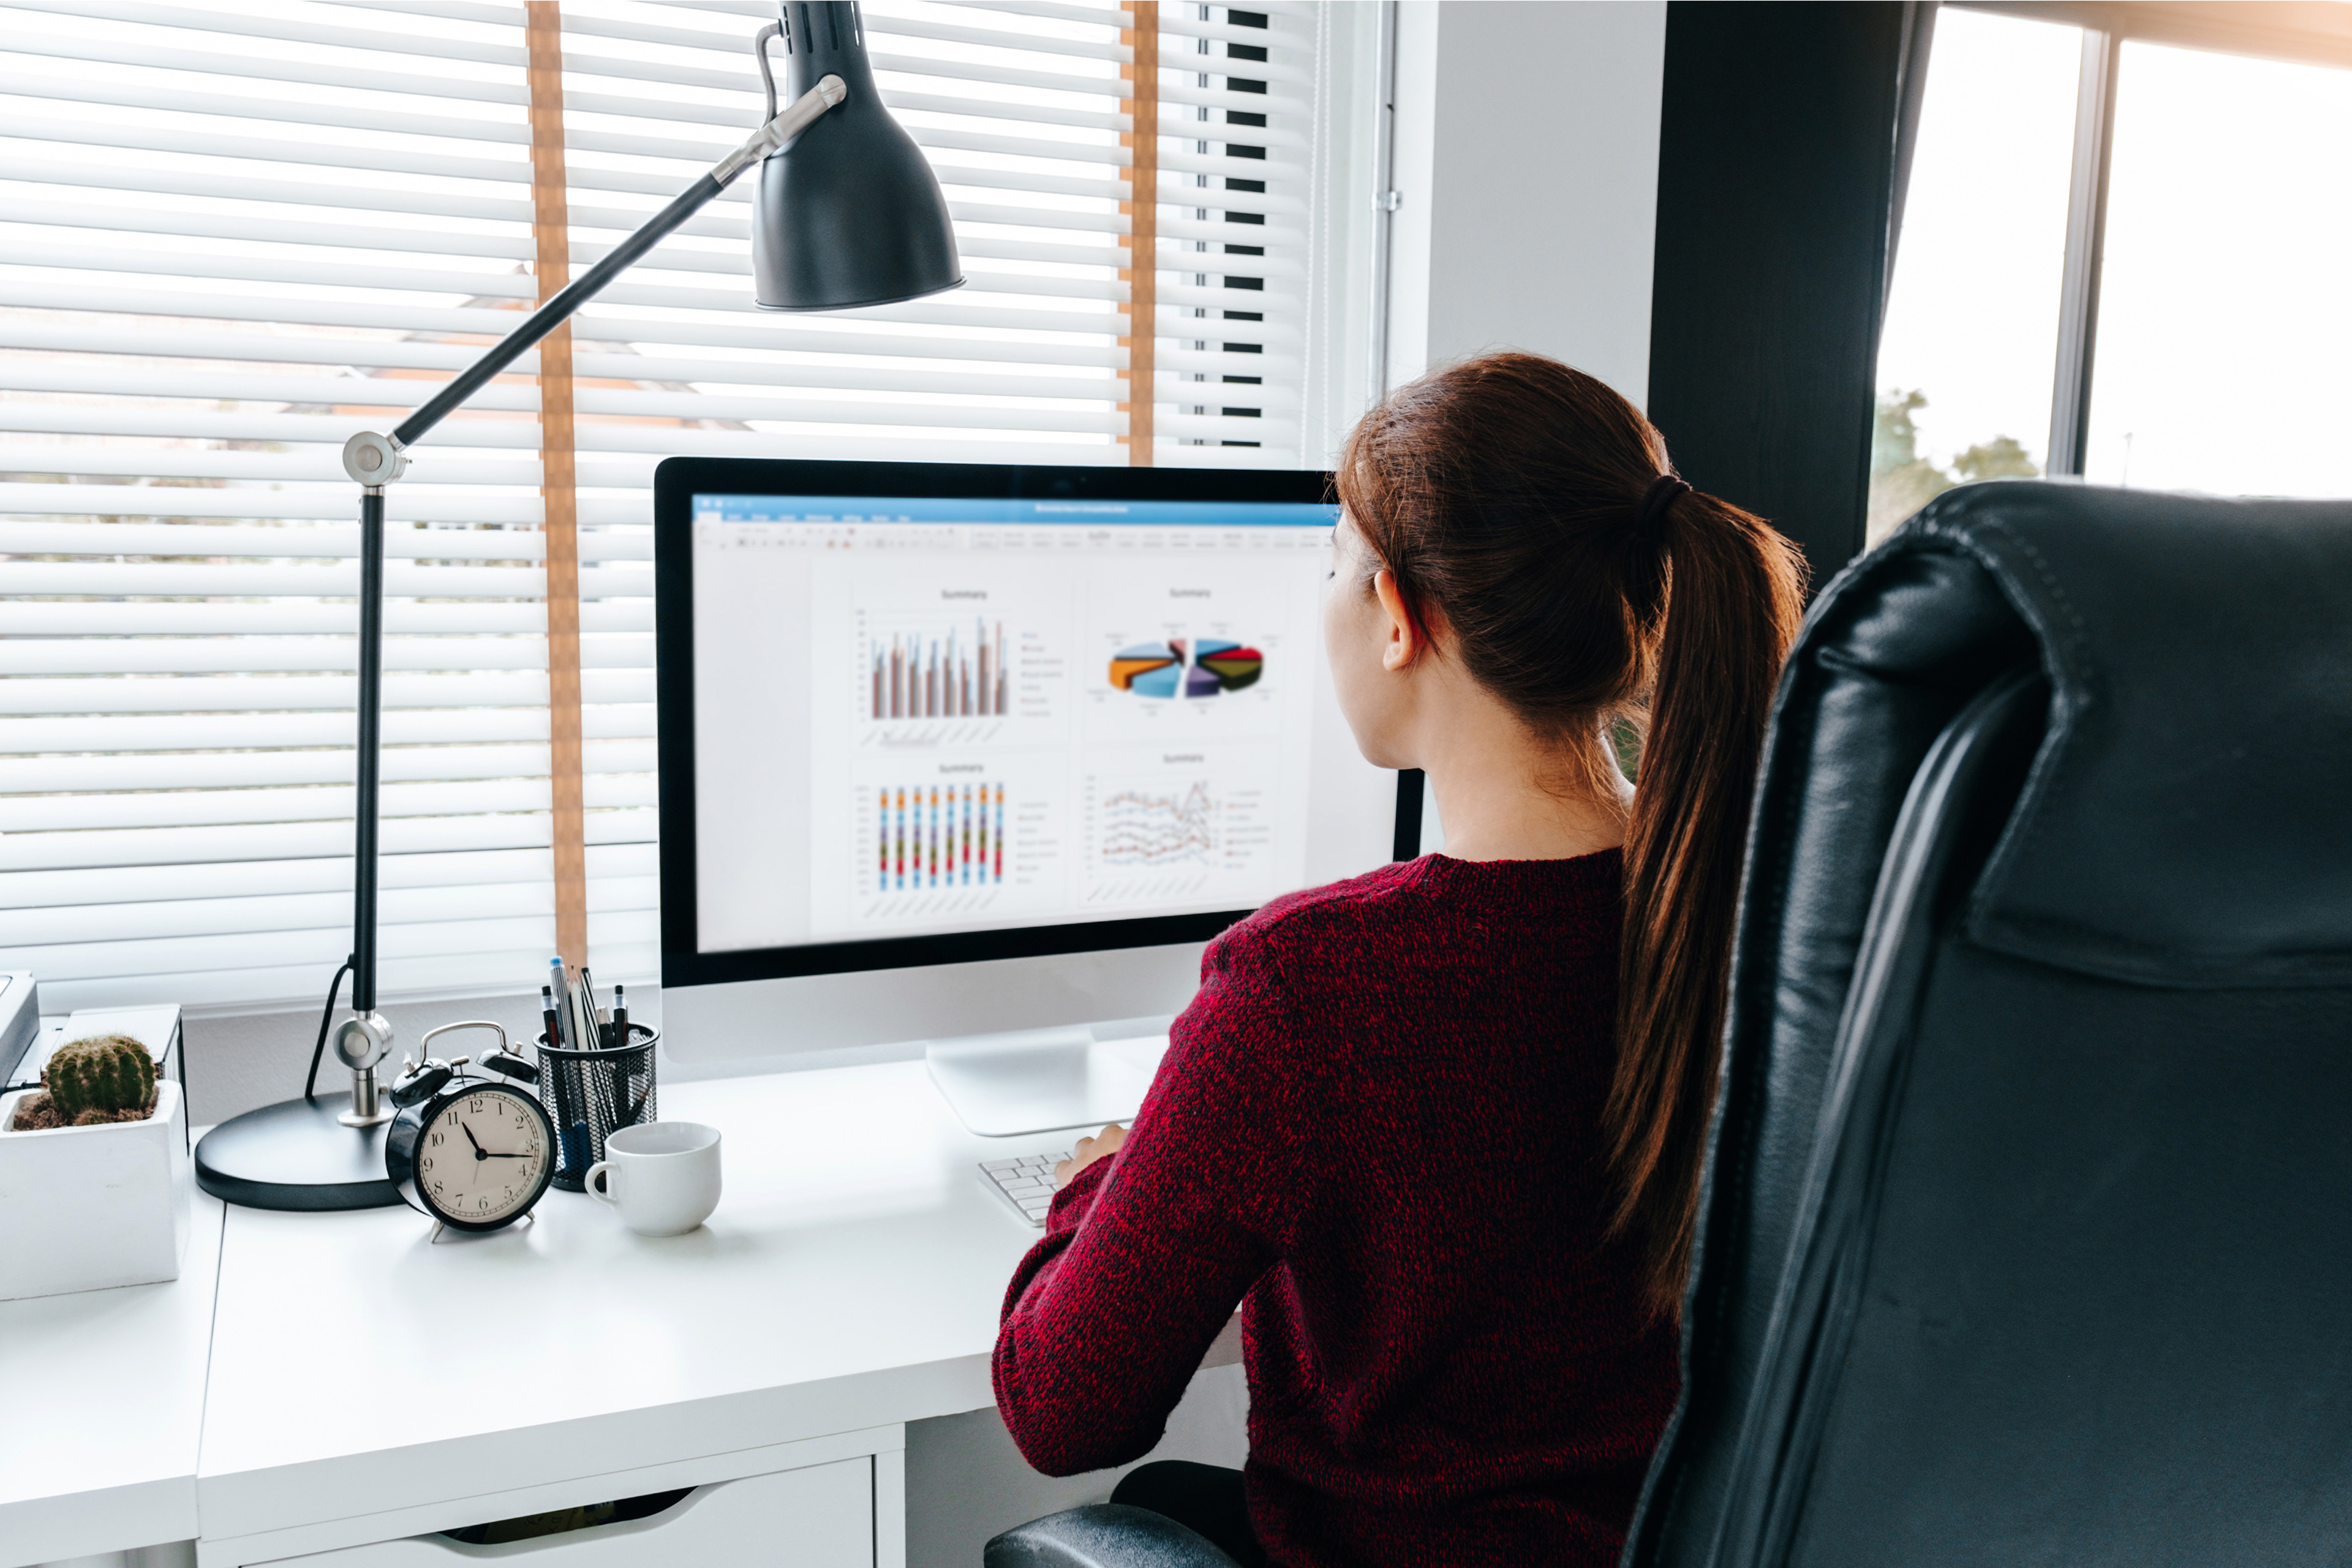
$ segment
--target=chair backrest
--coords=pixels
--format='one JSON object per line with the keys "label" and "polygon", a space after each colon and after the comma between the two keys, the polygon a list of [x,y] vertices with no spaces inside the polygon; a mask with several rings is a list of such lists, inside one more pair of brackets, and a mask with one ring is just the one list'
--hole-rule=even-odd
{"label": "chair backrest", "polygon": [[2233,501],[2010,482],[1952,491],[1834,582],[1809,616],[1779,698],[1751,834],[1718,1108],[1685,1328],[1685,1400],[1651,1469],[1626,1568],[2338,1563],[2352,1553],[2352,504]]}

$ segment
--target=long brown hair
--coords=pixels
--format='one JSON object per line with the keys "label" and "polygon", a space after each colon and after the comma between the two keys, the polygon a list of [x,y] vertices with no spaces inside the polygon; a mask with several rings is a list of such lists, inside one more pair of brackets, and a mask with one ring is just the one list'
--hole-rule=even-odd
{"label": "long brown hair", "polygon": [[1644,1247],[1648,1302],[1660,1314],[1677,1312],[1692,1252],[1697,1189],[1724,1017],[1735,901],[1751,795],[1769,702],[1801,612],[1804,568],[1797,549],[1758,517],[1701,491],[1651,494],[1671,469],[1663,437],[1632,405],[1599,381],[1547,357],[1497,353],[1436,371],[1395,392],[1358,424],[1338,465],[1338,495],[1412,614],[1445,634],[1439,644],[1561,755],[1569,784],[1615,800],[1613,733],[1629,725],[1643,742],[1624,850],[1626,921],[1620,969],[1618,1053],[1605,1118],[1619,1198],[1612,1224]]}

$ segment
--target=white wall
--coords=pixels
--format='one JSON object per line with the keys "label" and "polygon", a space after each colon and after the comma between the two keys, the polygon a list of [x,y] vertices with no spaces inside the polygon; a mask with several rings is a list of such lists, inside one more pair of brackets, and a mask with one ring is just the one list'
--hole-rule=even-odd
{"label": "white wall", "polygon": [[[185,1007],[183,1025],[191,1124],[205,1127],[270,1103],[299,1098],[316,1042],[329,970],[321,970],[322,995],[315,1002],[245,1012],[231,1004]],[[404,1055],[419,1057],[418,1041],[432,1027],[461,1020],[491,1019],[506,1028],[511,1040],[528,1042],[541,1030],[540,1000],[535,994],[384,1002],[380,1008],[395,1028],[394,1059],[379,1074],[388,1083]],[[321,1093],[348,1094],[351,1079],[329,1049],[322,1061],[317,1080]],[[487,1033],[444,1037],[431,1047],[436,1055],[476,1054],[490,1042]],[[659,1027],[658,990],[649,986],[633,992],[632,1014]],[[347,984],[332,1016],[335,1025],[350,1016]]]}
{"label": "white wall", "polygon": [[1496,347],[1550,354],[1601,378],[1639,405],[1645,401],[1665,12],[1664,0],[1401,0],[1398,20],[1394,186],[1402,195],[1391,236],[1388,378],[1393,386],[1432,365]]}

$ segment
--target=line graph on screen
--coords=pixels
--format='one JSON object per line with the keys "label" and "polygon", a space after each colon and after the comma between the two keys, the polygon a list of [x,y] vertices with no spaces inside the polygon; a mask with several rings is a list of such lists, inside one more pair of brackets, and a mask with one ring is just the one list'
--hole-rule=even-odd
{"label": "line graph on screen", "polygon": [[1216,817],[1219,805],[1207,780],[1199,780],[1179,789],[1155,790],[1146,787],[1124,787],[1110,792],[1100,803],[1096,844],[1097,862],[1108,869],[1157,869],[1185,864],[1206,867],[1217,850]]}

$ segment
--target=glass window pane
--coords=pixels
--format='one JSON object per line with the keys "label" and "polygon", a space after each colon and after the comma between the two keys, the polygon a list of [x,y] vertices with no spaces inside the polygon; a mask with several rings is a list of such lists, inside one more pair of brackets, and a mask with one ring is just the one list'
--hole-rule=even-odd
{"label": "glass window pane", "polygon": [[2049,428],[2081,44],[2079,28],[1946,6],[1939,11],[1897,256],[1897,270],[1878,358],[1880,413],[1873,456],[1870,537],[1873,543],[1938,491],[1971,479],[2032,475],[2042,469]]}
{"label": "glass window pane", "polygon": [[2121,61],[2085,477],[2095,482],[2232,494],[2340,496],[2352,492],[2352,449],[2344,432],[2352,406],[2344,368],[2352,356],[2352,72],[2126,42]]}

